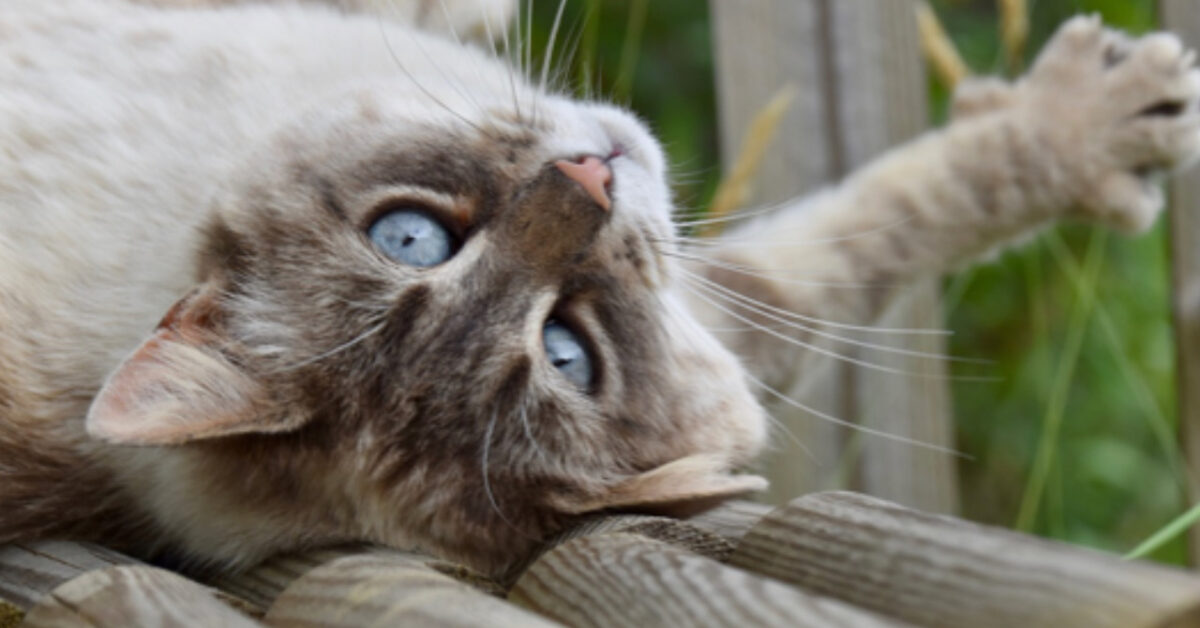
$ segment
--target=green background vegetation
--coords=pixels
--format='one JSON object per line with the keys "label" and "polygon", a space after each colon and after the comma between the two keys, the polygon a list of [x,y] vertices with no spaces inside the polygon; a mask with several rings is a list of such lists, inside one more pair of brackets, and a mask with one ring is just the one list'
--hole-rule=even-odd
{"label": "green background vegetation", "polygon": [[[964,516],[1116,552],[1126,552],[1187,509],[1182,462],[1175,433],[1174,352],[1171,333],[1167,239],[1161,222],[1151,233],[1131,240],[1087,226],[1064,226],[990,263],[946,279],[946,325],[954,331],[951,354],[995,361],[989,369],[998,382],[953,384],[959,449],[971,457],[960,462]],[[693,0],[567,0],[558,48],[559,85],[582,94],[629,104],[650,123],[664,143],[677,172],[676,190],[681,207],[703,209],[719,181],[711,40],[706,2]],[[994,0],[938,0],[932,4],[969,64],[977,72],[1003,73],[1004,67]],[[1099,12],[1107,23],[1138,34],[1156,27],[1157,3],[1142,0],[1031,0],[1031,51],[1037,51],[1058,25],[1076,12]],[[535,0],[533,50],[544,50],[558,2]],[[946,90],[931,78],[932,125],[944,122]],[[1184,562],[1186,547],[1182,538],[1159,549],[1153,557],[1168,562]]]}

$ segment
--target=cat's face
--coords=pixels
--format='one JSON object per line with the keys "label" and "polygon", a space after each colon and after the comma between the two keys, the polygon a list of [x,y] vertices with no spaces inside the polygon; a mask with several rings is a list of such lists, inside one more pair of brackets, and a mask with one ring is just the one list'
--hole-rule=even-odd
{"label": "cat's face", "polygon": [[[202,255],[200,287],[176,307],[155,336],[113,376],[88,416],[91,433],[113,441],[172,446],[185,453],[188,472],[203,475],[206,498],[236,509],[239,520],[267,519],[286,542],[358,537],[396,545],[420,544],[492,571],[500,568],[579,514],[612,507],[682,512],[763,486],[761,479],[731,474],[757,454],[765,438],[765,420],[735,359],[691,317],[676,289],[669,196],[661,150],[636,119],[614,108],[545,97],[516,106],[501,96],[466,114],[413,105],[413,98],[365,90],[290,125],[253,154],[219,203]],[[607,210],[554,163],[600,156],[612,171]]]}

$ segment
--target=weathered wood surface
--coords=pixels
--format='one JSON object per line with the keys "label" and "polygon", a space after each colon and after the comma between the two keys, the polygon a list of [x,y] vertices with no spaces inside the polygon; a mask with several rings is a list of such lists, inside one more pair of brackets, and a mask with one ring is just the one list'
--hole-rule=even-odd
{"label": "weathered wood surface", "polygon": [[707,512],[689,519],[690,524],[718,535],[725,539],[735,547],[749,530],[774,509],[770,506],[759,503],[744,501],[731,501]]}
{"label": "weathered wood surface", "polygon": [[[1173,303],[1177,360],[1177,383],[1180,431],[1185,457],[1189,462],[1189,481],[1193,502],[1200,502],[1200,392],[1200,172],[1192,171],[1173,179],[1171,190],[1170,232],[1172,241],[1173,275]],[[1200,47],[1200,5],[1194,0],[1160,0],[1160,7],[1164,27],[1180,34],[1194,50]],[[1193,527],[1191,542],[1192,565],[1200,564],[1200,528]]]}
{"label": "weathered wood surface", "polygon": [[1067,628],[1071,627],[1116,628],[1200,626],[1200,575],[1143,563],[1127,562],[1109,555],[942,516],[926,514],[866,496],[847,492],[805,496],[767,516],[745,536],[729,563],[861,607],[925,626],[988,628]]}
{"label": "weathered wood surface", "polygon": [[751,626],[834,627],[847,626],[878,627],[905,625],[828,598],[811,595],[800,590],[729,567],[664,542],[629,533],[613,533],[580,537],[557,547],[532,565],[515,585],[509,599],[543,615],[571,626],[627,626],[643,628],[662,626]]}
{"label": "weathered wood surface", "polygon": [[87,572],[59,586],[29,610],[22,625],[28,628],[63,628],[107,626],[130,626],[160,628],[190,628],[198,626],[220,626],[226,628],[251,628],[261,625],[218,600],[211,589],[168,571],[144,565],[122,565]]}
{"label": "weathered wood surface", "polygon": [[[835,2],[831,0],[711,0],[723,151],[727,167],[733,161],[751,119],[783,85],[799,86],[799,95],[762,167],[755,204],[768,205],[806,194],[838,179],[892,145],[916,135],[926,126],[927,110],[924,69],[920,59],[913,0]],[[771,411],[809,451],[780,434],[767,461],[767,474],[773,485],[766,499],[777,504],[800,494],[832,488],[853,488],[927,510],[952,513],[958,508],[955,460],[948,454],[877,439],[856,439],[851,432],[779,404],[771,404]],[[924,376],[904,376],[852,368],[817,355],[811,368],[785,392],[820,410],[871,427],[952,449],[952,430],[942,363],[915,359],[892,362],[888,365]],[[913,285],[877,323],[889,327],[942,327],[936,279]],[[897,339],[905,349],[939,353],[944,348],[936,335]],[[863,354],[861,359],[878,361],[881,356]]]}
{"label": "weathered wood surface", "polygon": [[[630,533],[661,541],[706,557],[721,561],[727,560],[734,550],[736,543],[716,532],[693,522],[664,517],[632,515],[611,515],[597,518],[584,523],[560,537],[553,545],[557,545],[575,538],[610,533]],[[764,506],[763,509],[769,511],[770,507]]]}
{"label": "weathered wood surface", "polygon": [[424,557],[376,553],[339,558],[309,571],[289,585],[273,603],[263,620],[271,626],[298,627],[312,626],[333,627],[386,626],[476,626],[548,628],[555,624],[459,581],[428,566]]}
{"label": "weathered wood surface", "polygon": [[0,546],[0,605],[5,603],[22,611],[27,611],[58,586],[87,572],[114,566],[139,563],[134,559],[96,545],[62,542],[37,542]]}
{"label": "weathered wood surface", "polygon": [[336,548],[281,555],[270,559],[250,570],[239,573],[218,575],[205,581],[207,585],[243,600],[255,609],[254,615],[262,616],[279,595],[292,583],[311,570],[336,559],[369,552],[369,547],[360,545],[343,548]]}
{"label": "weathered wood surface", "polygon": [[[1200,626],[1200,575],[1133,562],[1025,535],[919,512],[859,494],[826,493],[807,496],[767,514],[763,505],[736,502],[688,521],[618,515],[586,523],[524,569],[504,601],[499,585],[465,568],[442,560],[380,548],[350,547],[275,559],[245,575],[211,581],[229,595],[99,548],[65,543],[0,548],[0,597],[20,601],[9,609],[30,609],[25,626],[176,626],[209,625],[250,626],[264,609],[263,624],[290,626],[427,625],[597,626],[738,625],[823,626],[1117,627]],[[0,614],[0,627],[15,627],[20,616]]]}

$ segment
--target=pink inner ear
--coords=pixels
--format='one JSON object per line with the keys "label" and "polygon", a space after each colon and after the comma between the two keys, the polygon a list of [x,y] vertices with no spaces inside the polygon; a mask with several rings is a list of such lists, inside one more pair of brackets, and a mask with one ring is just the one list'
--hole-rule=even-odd
{"label": "pink inner ear", "polygon": [[282,419],[270,420],[262,411],[265,392],[257,381],[228,358],[223,351],[227,343],[215,322],[217,291],[210,286],[190,294],[171,308],[154,334],[117,368],[92,403],[85,423],[90,435],[114,443],[141,445],[166,445],[241,433],[286,431],[299,426]]}

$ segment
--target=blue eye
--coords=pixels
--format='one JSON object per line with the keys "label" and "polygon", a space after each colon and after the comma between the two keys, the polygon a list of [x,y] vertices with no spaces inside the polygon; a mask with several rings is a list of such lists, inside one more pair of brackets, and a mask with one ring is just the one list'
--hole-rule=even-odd
{"label": "blue eye", "polygon": [[550,321],[544,327],[543,338],[546,354],[551,363],[570,381],[585,392],[592,386],[593,370],[590,356],[582,341],[574,331],[556,321]]}
{"label": "blue eye", "polygon": [[417,210],[403,209],[387,213],[375,221],[368,230],[368,235],[372,242],[388,257],[396,261],[416,267],[430,267],[441,263],[452,257],[454,246],[454,239],[447,229],[427,214]]}

